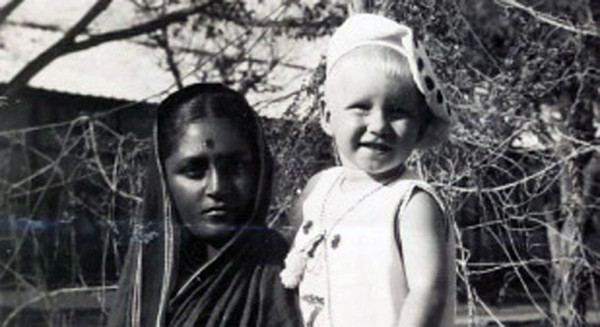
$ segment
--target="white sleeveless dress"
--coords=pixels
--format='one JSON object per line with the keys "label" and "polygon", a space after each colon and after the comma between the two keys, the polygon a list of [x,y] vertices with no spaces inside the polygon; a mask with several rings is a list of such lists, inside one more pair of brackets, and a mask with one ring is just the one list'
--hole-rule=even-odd
{"label": "white sleeveless dress", "polygon": [[[443,211],[444,205],[430,186],[419,179],[405,176],[386,185],[373,181],[372,186],[365,187],[362,197],[348,199],[349,203],[340,203],[345,201],[343,196],[335,198],[338,202],[324,205],[341,175],[344,168],[336,167],[324,172],[311,193],[303,204],[303,222],[296,236],[294,247],[314,244],[306,257],[306,267],[299,286],[300,304],[305,326],[340,327],[365,326],[386,327],[396,326],[408,290],[400,244],[397,217],[402,217],[403,208],[417,188],[431,194]],[[455,293],[453,288],[449,294],[447,310],[441,318],[447,326],[453,326]],[[452,228],[446,221],[449,245],[453,246]],[[343,210],[328,216],[329,211],[323,208],[338,206]],[[330,229],[322,238],[323,225]]]}

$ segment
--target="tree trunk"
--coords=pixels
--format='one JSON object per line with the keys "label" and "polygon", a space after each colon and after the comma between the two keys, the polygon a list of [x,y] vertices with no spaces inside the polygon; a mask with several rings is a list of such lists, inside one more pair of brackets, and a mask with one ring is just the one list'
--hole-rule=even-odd
{"label": "tree trunk", "polygon": [[[563,109],[564,125],[558,128],[561,136],[558,143],[558,154],[563,166],[560,183],[561,199],[560,215],[563,220],[559,237],[554,240],[555,244],[551,245],[553,281],[552,288],[551,317],[555,326],[566,326],[570,327],[585,326],[586,300],[584,287],[588,271],[588,258],[584,244],[585,228],[592,212],[589,208],[592,203],[588,194],[592,181],[585,177],[591,169],[590,165],[594,164],[592,144],[594,140],[595,129],[593,125],[594,117],[593,107],[598,95],[597,83],[598,79],[589,74],[589,70],[598,67],[600,62],[597,53],[599,46],[598,38],[584,33],[574,36],[580,51],[581,59],[577,66],[578,75],[566,90],[571,100],[569,105]],[[592,6],[591,2],[584,1],[581,6],[580,23],[595,26],[599,8]]]}
{"label": "tree trunk", "polygon": [[591,145],[594,138],[593,115],[593,98],[587,98],[579,96],[589,91],[592,84],[583,74],[572,85],[563,91],[571,100],[567,101],[568,105],[560,105],[562,114],[566,119],[554,128],[559,131],[560,138],[557,143],[557,154],[562,165],[560,183],[560,223],[555,221],[551,223],[559,234],[549,237],[550,247],[552,258],[552,271],[553,275],[552,296],[550,307],[550,314],[554,326],[576,327],[585,325],[585,308],[584,285],[587,272],[588,259],[584,244],[586,222],[590,219],[589,200],[586,196],[589,181],[585,177],[586,172],[594,161],[590,160],[593,152]]}
{"label": "tree trunk", "polygon": [[554,224],[558,228],[559,234],[552,233],[550,240],[550,247],[552,258],[552,273],[553,277],[552,290],[552,297],[550,305],[550,313],[553,326],[577,327],[585,325],[585,302],[582,296],[582,286],[584,278],[584,265],[585,255],[583,247],[583,228],[584,224],[582,188],[575,181],[579,179],[581,173],[573,159],[567,161],[561,177],[561,200],[560,217],[565,220],[560,227]]}

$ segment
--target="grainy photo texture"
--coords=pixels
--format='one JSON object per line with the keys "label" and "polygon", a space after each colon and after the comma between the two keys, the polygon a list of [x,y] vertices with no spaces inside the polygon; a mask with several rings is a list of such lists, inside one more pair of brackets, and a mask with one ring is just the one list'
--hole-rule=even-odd
{"label": "grainy photo texture", "polygon": [[[451,326],[600,326],[599,261],[600,233],[600,2],[596,0],[286,0],[0,0],[0,326],[38,326],[175,325],[193,320],[203,326],[228,322],[234,326],[337,325],[357,312],[337,312],[307,284],[285,289],[279,274],[302,235],[312,235],[316,227],[299,217],[296,203],[304,201],[314,175],[331,167],[357,163],[339,140],[340,118],[331,108],[359,92],[337,98],[328,96],[330,72],[328,53],[332,36],[349,17],[370,14],[410,27],[412,44],[397,43],[407,59],[420,50],[428,60],[406,59],[411,86],[399,85],[401,104],[423,102],[431,111],[427,123],[440,116],[434,103],[442,104],[449,114],[448,139],[432,147],[418,147],[390,161],[394,169],[355,166],[370,176],[398,177],[409,171],[425,181],[432,209],[438,208],[448,257],[445,294],[453,307]],[[184,93],[191,88],[198,92],[228,93],[238,100],[220,106],[230,115],[211,111],[173,120],[158,138],[159,110],[170,95]],[[377,258],[342,233],[318,230],[300,258],[311,258],[354,246],[355,258]],[[396,84],[375,82],[378,67],[374,58],[372,69],[345,64],[348,84],[337,81],[340,90],[352,90],[352,80],[369,81],[377,88]],[[198,183],[205,177],[226,194],[210,205],[199,203],[216,195],[202,194],[196,201],[188,180]],[[326,294],[357,294],[376,279],[363,278],[348,288]],[[354,205],[315,208],[317,216],[355,210]],[[357,208],[381,189],[368,184],[356,198]],[[224,225],[195,224],[195,217],[226,217]],[[327,273],[330,287],[359,275]],[[388,143],[366,145],[381,154],[391,152]],[[350,34],[370,33],[376,26],[367,24]],[[193,169],[187,169],[185,155],[194,152]],[[378,214],[389,201],[383,201],[371,211]],[[157,187],[152,201],[147,197],[152,183]],[[158,255],[143,255],[159,243]],[[416,128],[415,140],[430,132]],[[345,198],[325,190],[324,197]],[[389,188],[392,179],[377,180]],[[428,69],[432,74],[414,75]]]}

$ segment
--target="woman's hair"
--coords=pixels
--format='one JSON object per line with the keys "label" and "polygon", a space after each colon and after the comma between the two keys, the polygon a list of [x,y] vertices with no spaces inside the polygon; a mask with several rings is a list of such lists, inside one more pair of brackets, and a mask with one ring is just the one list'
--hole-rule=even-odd
{"label": "woman's hair", "polygon": [[157,110],[157,141],[159,158],[163,163],[172,153],[189,124],[206,117],[225,118],[230,120],[239,130],[244,138],[249,142],[251,153],[256,154],[258,150],[259,128],[251,108],[243,96],[221,84],[195,84],[184,88],[171,95],[160,104]]}

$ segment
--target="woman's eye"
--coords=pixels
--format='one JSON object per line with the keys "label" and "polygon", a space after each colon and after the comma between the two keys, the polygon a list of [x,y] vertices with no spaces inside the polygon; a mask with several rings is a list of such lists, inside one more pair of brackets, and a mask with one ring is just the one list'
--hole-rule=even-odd
{"label": "woman's eye", "polygon": [[200,179],[204,177],[205,175],[205,171],[201,171],[196,169],[191,169],[193,170],[187,170],[183,172],[183,175],[191,179]]}
{"label": "woman's eye", "polygon": [[222,168],[224,173],[234,175],[239,175],[243,173],[248,170],[252,163],[248,160],[239,159],[241,160],[235,160],[231,159],[233,160],[228,160],[224,162]]}
{"label": "woman's eye", "polygon": [[180,173],[181,174],[190,179],[199,179],[203,178],[206,174],[207,169],[207,165],[202,163],[196,163],[183,168]]}

